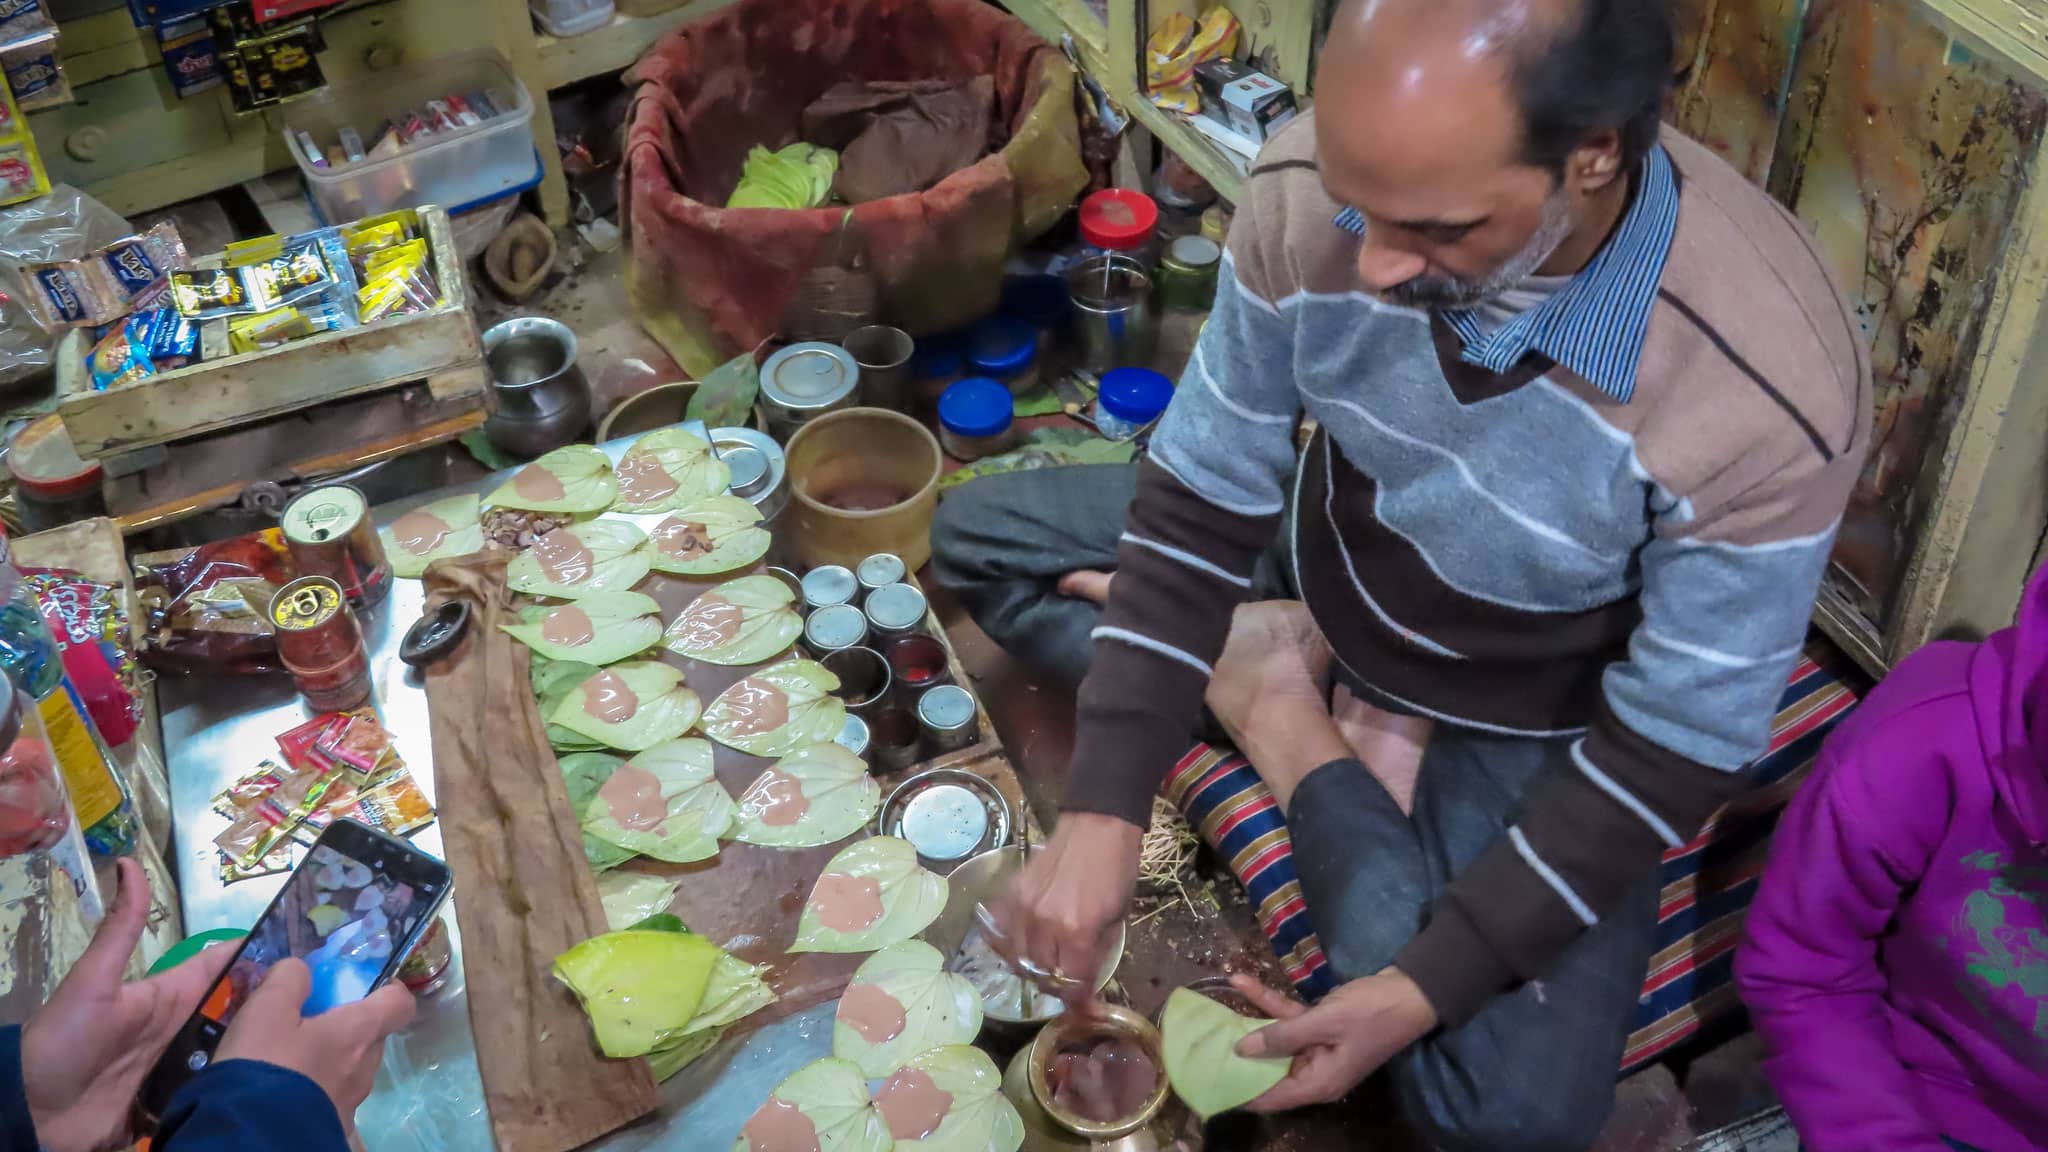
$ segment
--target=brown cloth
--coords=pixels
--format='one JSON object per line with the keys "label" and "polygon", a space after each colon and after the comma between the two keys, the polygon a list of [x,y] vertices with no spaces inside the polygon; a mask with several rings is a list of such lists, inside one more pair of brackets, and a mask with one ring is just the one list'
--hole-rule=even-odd
{"label": "brown cloth", "polygon": [[529,685],[529,652],[498,627],[514,614],[505,582],[507,554],[492,553],[432,564],[424,578],[429,606],[459,598],[472,607],[467,632],[454,653],[425,670],[440,821],[453,876],[472,1026],[487,1107],[500,1152],[569,1152],[656,1109],[661,1098],[644,1060],[608,1060],[594,1046],[587,1019],[570,992],[551,977],[553,959],[569,948],[608,930],[578,825]]}
{"label": "brown cloth", "polygon": [[963,83],[949,80],[849,82],[836,85],[804,110],[802,135],[806,141],[840,151],[840,162],[833,190],[844,201],[857,204],[901,194],[921,192],[977,160],[988,151],[990,118],[994,100],[994,79],[983,74]]}

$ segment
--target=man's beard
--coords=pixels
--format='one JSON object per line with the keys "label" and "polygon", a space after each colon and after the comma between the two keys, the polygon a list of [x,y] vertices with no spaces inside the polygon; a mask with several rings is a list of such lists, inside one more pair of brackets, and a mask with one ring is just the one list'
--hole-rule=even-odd
{"label": "man's beard", "polygon": [[1384,298],[1397,306],[1430,310],[1458,310],[1470,308],[1497,296],[1526,279],[1547,261],[1569,236],[1573,228],[1569,194],[1561,185],[1545,200],[1541,225],[1525,246],[1484,280],[1472,281],[1457,277],[1419,276],[1385,291]]}

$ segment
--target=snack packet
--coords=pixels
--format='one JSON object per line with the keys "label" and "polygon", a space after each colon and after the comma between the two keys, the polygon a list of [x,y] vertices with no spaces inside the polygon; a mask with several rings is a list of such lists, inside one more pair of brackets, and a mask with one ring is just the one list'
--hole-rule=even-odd
{"label": "snack packet", "polygon": [[351,715],[342,723],[330,726],[314,746],[338,767],[365,781],[373,780],[380,774],[401,765],[393,745],[394,737],[380,725],[374,716],[365,711]]}

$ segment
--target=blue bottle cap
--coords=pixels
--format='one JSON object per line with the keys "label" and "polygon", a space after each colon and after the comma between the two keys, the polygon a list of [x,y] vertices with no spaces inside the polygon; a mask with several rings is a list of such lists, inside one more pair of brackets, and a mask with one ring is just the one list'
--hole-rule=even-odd
{"label": "blue bottle cap", "polygon": [[1013,398],[1005,386],[991,378],[975,377],[955,382],[944,391],[938,403],[939,420],[945,429],[963,437],[978,438],[1000,434],[1012,424]]}
{"label": "blue bottle cap", "polygon": [[1174,385],[1166,376],[1153,370],[1133,367],[1122,367],[1107,371],[1100,378],[1098,398],[1103,409],[1118,419],[1134,424],[1147,424],[1156,419],[1165,411],[1174,393]]}
{"label": "blue bottle cap", "polygon": [[974,330],[970,344],[968,360],[971,367],[978,372],[999,377],[1014,375],[1028,368],[1036,358],[1037,328],[1029,322],[1014,316],[999,314],[980,323]]}

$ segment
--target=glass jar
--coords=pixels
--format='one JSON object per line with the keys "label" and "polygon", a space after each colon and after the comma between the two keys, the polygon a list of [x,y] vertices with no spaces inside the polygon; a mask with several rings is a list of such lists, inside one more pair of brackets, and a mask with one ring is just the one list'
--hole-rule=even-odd
{"label": "glass jar", "polygon": [[977,375],[999,381],[1014,396],[1034,395],[1040,384],[1038,353],[1039,331],[1037,325],[1019,317],[1000,314],[978,324],[973,332],[968,353],[968,365]]}
{"label": "glass jar", "polygon": [[1110,370],[1101,376],[1095,411],[1096,426],[1103,436],[1115,443],[1132,440],[1149,428],[1164,412],[1173,397],[1174,385],[1164,374],[1145,368],[1123,367]]}
{"label": "glass jar", "polygon": [[970,378],[956,382],[947,389],[939,403],[940,441],[947,454],[960,461],[969,462],[1010,450],[1016,441],[1013,413],[1013,398],[1009,390],[995,380],[983,378]]}

